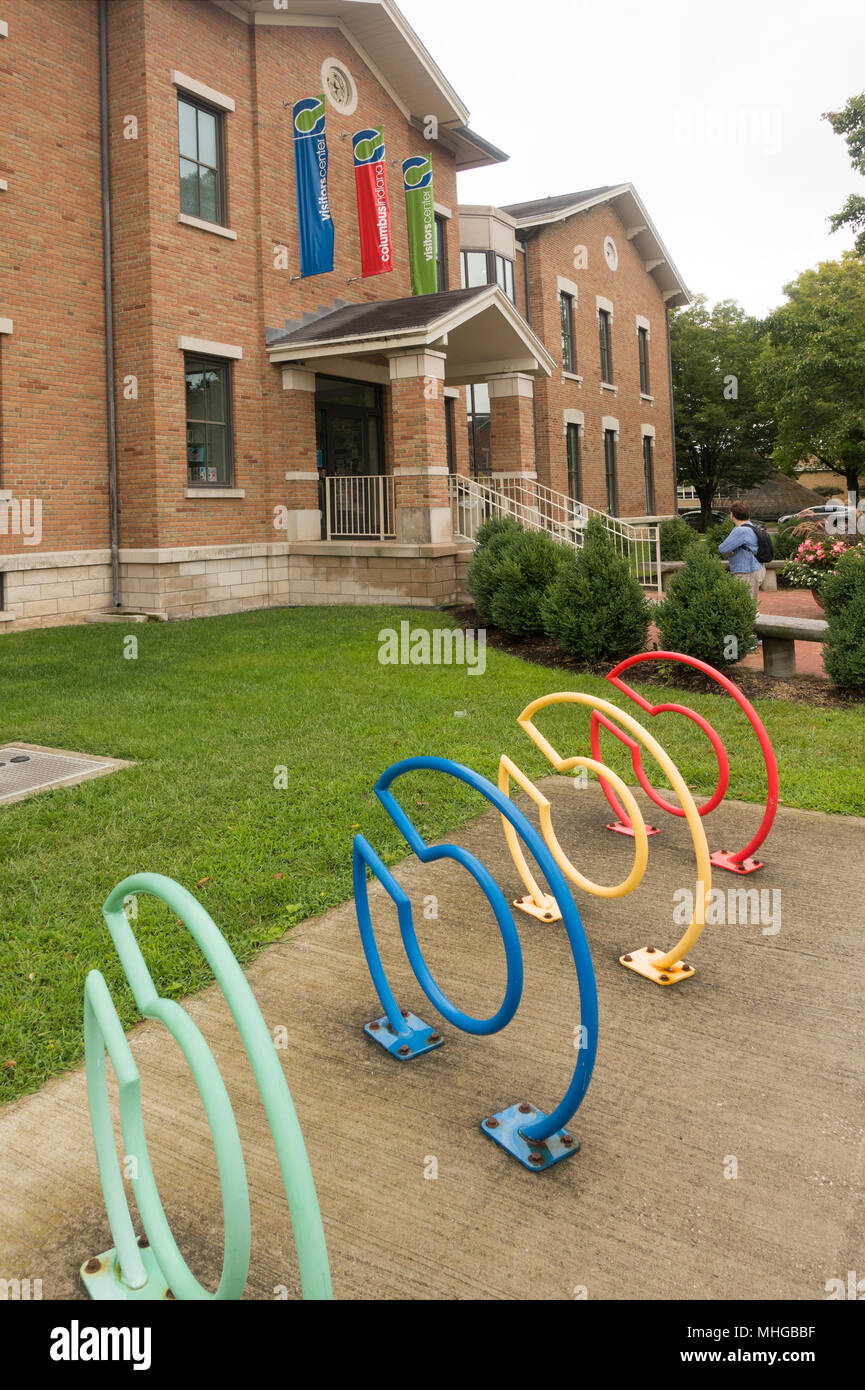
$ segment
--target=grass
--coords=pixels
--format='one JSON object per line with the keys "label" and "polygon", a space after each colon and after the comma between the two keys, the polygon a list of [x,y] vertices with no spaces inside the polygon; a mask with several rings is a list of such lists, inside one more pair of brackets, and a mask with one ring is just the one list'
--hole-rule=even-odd
{"label": "grass", "polygon": [[[375,778],[393,761],[421,752],[453,757],[495,780],[499,754],[506,750],[530,776],[550,771],[516,726],[516,716],[530,699],[574,681],[489,648],[485,675],[471,676],[465,668],[380,665],[378,633],[408,617],[415,628],[450,625],[443,615],[391,609],[301,608],[137,628],[138,659],[124,658],[126,628],[101,625],[40,630],[0,638],[0,737],[134,760],[136,767],[0,808],[0,1100],[25,1093],[82,1058],[82,986],[90,968],[103,970],[125,1026],[138,1017],[101,916],[101,904],[116,881],[143,869],[175,877],[202,900],[242,963],[297,922],[351,896],[351,837],[361,828],[388,863],[405,856],[405,844],[372,795]],[[862,707],[838,710],[763,701],[757,704],[778,753],[784,804],[846,814],[865,814],[861,773],[865,747]],[[135,929],[159,992],[176,999],[203,986],[211,975],[196,947],[163,907],[142,898]],[[403,779],[395,787],[424,837],[435,838],[483,809],[479,796],[451,779],[427,773]],[[762,763],[754,738],[742,738],[743,716],[725,697],[665,693],[706,715],[727,743],[733,764],[729,796],[760,802],[764,787]],[[656,721],[658,734],[696,793],[709,794],[715,785],[715,762],[710,746],[691,722],[666,714]],[[537,721],[562,752],[588,751],[588,714],[571,706]],[[577,687],[608,698],[611,689],[602,679],[580,677]],[[625,752],[608,738],[610,764],[626,773]]]}

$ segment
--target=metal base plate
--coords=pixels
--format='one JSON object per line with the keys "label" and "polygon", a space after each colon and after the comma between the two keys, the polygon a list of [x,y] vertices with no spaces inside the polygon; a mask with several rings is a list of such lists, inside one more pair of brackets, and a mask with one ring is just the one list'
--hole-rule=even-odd
{"label": "metal base plate", "polygon": [[386,1015],[363,1026],[365,1033],[400,1061],[406,1061],[442,1046],[445,1040],[434,1028],[409,1011],[402,1011],[404,1025],[410,1030],[408,1034],[395,1034]]}
{"label": "metal base plate", "polygon": [[521,1134],[520,1129],[546,1117],[545,1112],[523,1101],[483,1120],[481,1126],[483,1132],[527,1169],[532,1172],[540,1172],[577,1153],[580,1147],[579,1141],[566,1130],[559,1130],[547,1140],[541,1143],[528,1141]]}
{"label": "metal base plate", "polygon": [[91,1299],[98,1301],[164,1301],[173,1297],[152,1249],[148,1245],[139,1251],[148,1276],[147,1283],[140,1289],[132,1289],[122,1282],[116,1259],[116,1251],[112,1249],[97,1257],[100,1265],[98,1270],[88,1272],[86,1267],[91,1261],[87,1261],[80,1267],[80,1275],[85,1288]]}
{"label": "metal base plate", "polygon": [[[626,824],[620,821],[606,824],[606,828],[611,831],[634,838],[635,834],[632,826]],[[645,829],[647,837],[658,835],[661,830],[657,827],[646,824]]]}
{"label": "metal base plate", "polygon": [[513,905],[525,913],[542,921],[562,921],[562,915],[555,900],[552,896],[544,895],[543,902],[540,907],[530,895],[526,895],[522,899],[514,900]]}
{"label": "metal base plate", "polygon": [[665,953],[653,948],[642,948],[619,957],[620,963],[636,973],[661,985],[670,985],[692,977],[695,969],[688,963],[680,960],[673,965],[660,970],[654,964],[655,959],[662,958]]}
{"label": "metal base plate", "polygon": [[749,858],[739,862],[733,860],[731,852],[725,851],[715,851],[710,856],[710,861],[712,865],[740,875],[746,875],[757,871],[765,867],[764,862]]}

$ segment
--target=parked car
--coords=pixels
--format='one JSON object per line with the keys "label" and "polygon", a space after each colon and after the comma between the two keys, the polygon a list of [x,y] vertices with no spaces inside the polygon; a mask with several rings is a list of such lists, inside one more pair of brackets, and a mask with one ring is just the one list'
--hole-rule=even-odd
{"label": "parked car", "polygon": [[[680,512],[679,517],[685,521],[690,526],[695,529],[699,529],[702,515],[700,509],[692,511]],[[729,515],[728,511],[712,509],[711,514],[711,524],[713,525],[724,519]]]}
{"label": "parked car", "polygon": [[830,499],[825,503],[812,506],[793,514],[788,514],[778,518],[778,526],[784,525],[786,522],[824,518],[834,512],[847,510],[847,504],[837,499]]}

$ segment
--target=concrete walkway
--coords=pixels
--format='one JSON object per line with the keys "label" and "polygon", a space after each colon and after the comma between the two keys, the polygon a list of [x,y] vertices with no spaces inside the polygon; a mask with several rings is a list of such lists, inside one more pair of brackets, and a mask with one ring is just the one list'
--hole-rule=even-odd
{"label": "concrete walkway", "polygon": [[[616,957],[631,947],[674,944],[672,892],[693,885],[693,857],[684,823],[665,816],[644,883],[626,900],[608,901],[577,894],[596,968],[602,1030],[595,1077],[573,1125],[583,1151],[544,1175],[525,1172],[477,1128],[483,1115],[525,1098],[548,1109],[560,1099],[574,1064],[573,1035],[579,1016],[573,967],[562,928],[520,918],[527,980],[520,1013],[504,1032],[484,1040],[445,1027],[446,1047],[410,1064],[396,1063],[362,1034],[362,1024],[380,1012],[365,966],[351,903],[297,928],[258,958],[247,974],[270,1027],[285,1026],[289,1047],[281,1053],[309,1149],[328,1239],[336,1297],[347,1299],[570,1299],[583,1287],[589,1298],[822,1299],[827,1279],[865,1271],[865,1014],[862,1007],[865,821],[782,810],[764,853],[768,868],[748,880],[719,873],[720,887],[781,890],[781,931],[764,936],[760,925],[708,927],[691,954],[693,980],[664,990],[621,968]],[[79,1262],[110,1247],[91,1142],[83,1073],[77,1070],[0,1112],[0,1277],[42,1278],[44,1299],[79,1298]],[[178,1050],[160,1027],[144,1023],[129,1034],[142,1076],[146,1126],[156,1175],[175,1234],[196,1273],[214,1287],[221,1261],[222,1220],[213,1154],[202,1107]],[[505,982],[503,954],[492,914],[473,882],[452,861],[426,867],[411,858],[397,872],[415,902],[419,933],[434,973],[459,1005],[480,1016],[496,1008]],[[210,1041],[234,1102],[248,1167],[253,1215],[253,1260],[247,1297],[271,1299],[280,1284],[297,1296],[296,1266],[281,1183],[250,1070],[220,993],[210,988],[187,1005]],[[564,779],[548,779],[558,834],[577,864],[599,881],[618,881],[630,864],[631,842],[603,830],[608,811],[596,785],[578,792]],[[373,897],[382,953],[400,1003],[439,1023],[404,960],[389,900],[375,886]],[[511,899],[521,891],[495,815],[487,813],[454,838],[484,859]],[[732,802],[708,818],[710,848],[739,848],[759,822],[759,807]],[[424,921],[418,906],[430,892],[439,897],[439,920]]]}
{"label": "concrete walkway", "polygon": [[[823,619],[826,615],[809,590],[793,589],[783,589],[772,592],[759,592],[758,607],[761,614],[813,619]],[[825,678],[822,643],[797,641],[795,645],[796,672],[800,674]],[[743,667],[761,670],[763,665],[762,651],[758,650],[747,657],[740,663]]]}

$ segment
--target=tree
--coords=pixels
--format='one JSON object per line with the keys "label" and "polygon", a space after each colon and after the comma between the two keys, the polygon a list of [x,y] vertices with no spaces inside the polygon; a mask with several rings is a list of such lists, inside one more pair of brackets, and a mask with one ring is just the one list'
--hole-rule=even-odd
{"label": "tree", "polygon": [[776,415],[778,430],[774,458],[784,471],[792,473],[797,463],[814,460],[845,478],[848,492],[857,494],[860,474],[865,470],[865,262],[849,251],[837,262],[827,262],[806,271],[784,289],[788,299],[767,321],[767,339],[761,366],[764,393]]}
{"label": "tree", "polygon": [[612,660],[642,650],[646,643],[652,610],[626,557],[618,553],[611,535],[600,517],[595,516],[588,522],[582,547],[576,552],[566,549],[542,607],[544,628],[564,649],[588,662]]}
{"label": "tree", "polygon": [[762,340],[762,324],[731,301],[720,301],[710,312],[705,296],[698,296],[689,308],[675,311],[671,318],[672,371],[676,428],[676,455],[679,480],[693,485],[700,501],[702,531],[711,523],[711,502],[717,492],[746,489],[764,480],[769,471],[774,434],[772,412],[762,405],[757,366]]}
{"label": "tree", "polygon": [[[823,113],[823,119],[829,121],[835,134],[843,136],[847,145],[851,166],[859,173],[865,176],[865,92],[849,99],[844,108],[838,112]],[[851,194],[840,211],[829,218],[830,229],[834,232],[848,225],[856,234],[855,247],[858,254],[865,257],[865,197],[859,194]]]}

